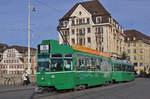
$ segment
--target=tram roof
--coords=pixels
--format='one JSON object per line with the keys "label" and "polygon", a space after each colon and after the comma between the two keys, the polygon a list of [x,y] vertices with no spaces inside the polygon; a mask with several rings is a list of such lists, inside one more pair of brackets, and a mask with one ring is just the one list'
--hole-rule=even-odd
{"label": "tram roof", "polygon": [[129,62],[130,61],[125,60],[112,60],[112,62],[119,63],[127,64],[134,65]]}
{"label": "tram roof", "polygon": [[109,58],[111,58],[111,56],[107,53],[102,52],[89,48],[82,46],[74,44],[73,43],[72,47],[75,51],[76,50],[88,53],[94,54],[99,56],[103,56]]}

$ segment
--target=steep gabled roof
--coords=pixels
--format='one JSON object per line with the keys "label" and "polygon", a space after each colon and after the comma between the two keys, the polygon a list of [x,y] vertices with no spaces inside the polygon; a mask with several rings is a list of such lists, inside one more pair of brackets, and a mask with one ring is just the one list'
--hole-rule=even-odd
{"label": "steep gabled roof", "polygon": [[[18,53],[26,53],[24,52],[28,51],[28,47],[21,46],[17,46],[16,45],[8,47],[8,49],[14,48],[20,52]],[[30,48],[31,51],[36,51],[36,49],[34,48]]]}
{"label": "steep gabled roof", "polygon": [[98,0],[91,0],[93,1],[81,2],[76,4],[70,9],[72,10],[70,10],[65,14],[61,20],[69,18],[74,11],[78,6],[80,4],[90,13],[95,16],[100,15],[108,15],[109,17],[110,14],[103,6]]}
{"label": "steep gabled roof", "polygon": [[[125,30],[124,32],[126,36],[131,40],[129,41],[133,41],[137,40],[135,41],[140,40],[141,40],[145,42],[146,43],[150,44],[150,37],[146,35],[145,35],[142,33],[136,30]],[[134,39],[135,37],[135,40]],[[127,39],[126,38],[126,40],[127,40]]]}

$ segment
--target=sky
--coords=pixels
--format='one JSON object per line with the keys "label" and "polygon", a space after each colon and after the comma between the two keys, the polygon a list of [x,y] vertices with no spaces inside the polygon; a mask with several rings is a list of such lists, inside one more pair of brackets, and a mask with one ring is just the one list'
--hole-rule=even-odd
{"label": "sky", "polygon": [[[43,40],[51,39],[58,40],[58,32],[56,28],[59,22],[58,20],[63,17],[65,13],[66,13],[78,2],[89,1],[87,0],[31,0],[31,47],[32,47],[36,48],[39,43]],[[10,45],[14,45],[27,46],[28,44],[28,33],[27,29],[28,19],[28,0],[0,0],[0,43],[4,43]],[[122,26],[124,30],[129,29],[135,29],[149,36],[150,36],[150,6],[150,0],[99,0],[105,8],[118,23]],[[35,11],[32,11],[33,8],[35,8]]]}

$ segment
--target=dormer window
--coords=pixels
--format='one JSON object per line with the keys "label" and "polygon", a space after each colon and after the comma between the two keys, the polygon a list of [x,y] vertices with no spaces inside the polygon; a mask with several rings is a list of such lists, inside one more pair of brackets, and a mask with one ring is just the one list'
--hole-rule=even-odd
{"label": "dormer window", "polygon": [[98,17],[96,17],[96,22],[97,24],[102,23],[102,17],[100,16]]}
{"label": "dormer window", "polygon": [[68,21],[63,21],[63,26],[67,26],[68,25]]}

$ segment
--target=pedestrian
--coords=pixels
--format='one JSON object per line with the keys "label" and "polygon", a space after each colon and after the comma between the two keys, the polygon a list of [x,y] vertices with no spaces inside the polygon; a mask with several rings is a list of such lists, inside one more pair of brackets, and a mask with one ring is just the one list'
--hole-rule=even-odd
{"label": "pedestrian", "polygon": [[30,79],[28,75],[26,76],[27,80],[27,86],[30,82]]}
{"label": "pedestrian", "polygon": [[28,85],[28,79],[27,78],[28,76],[26,72],[24,72],[22,76],[23,82],[23,86],[26,85]]}

